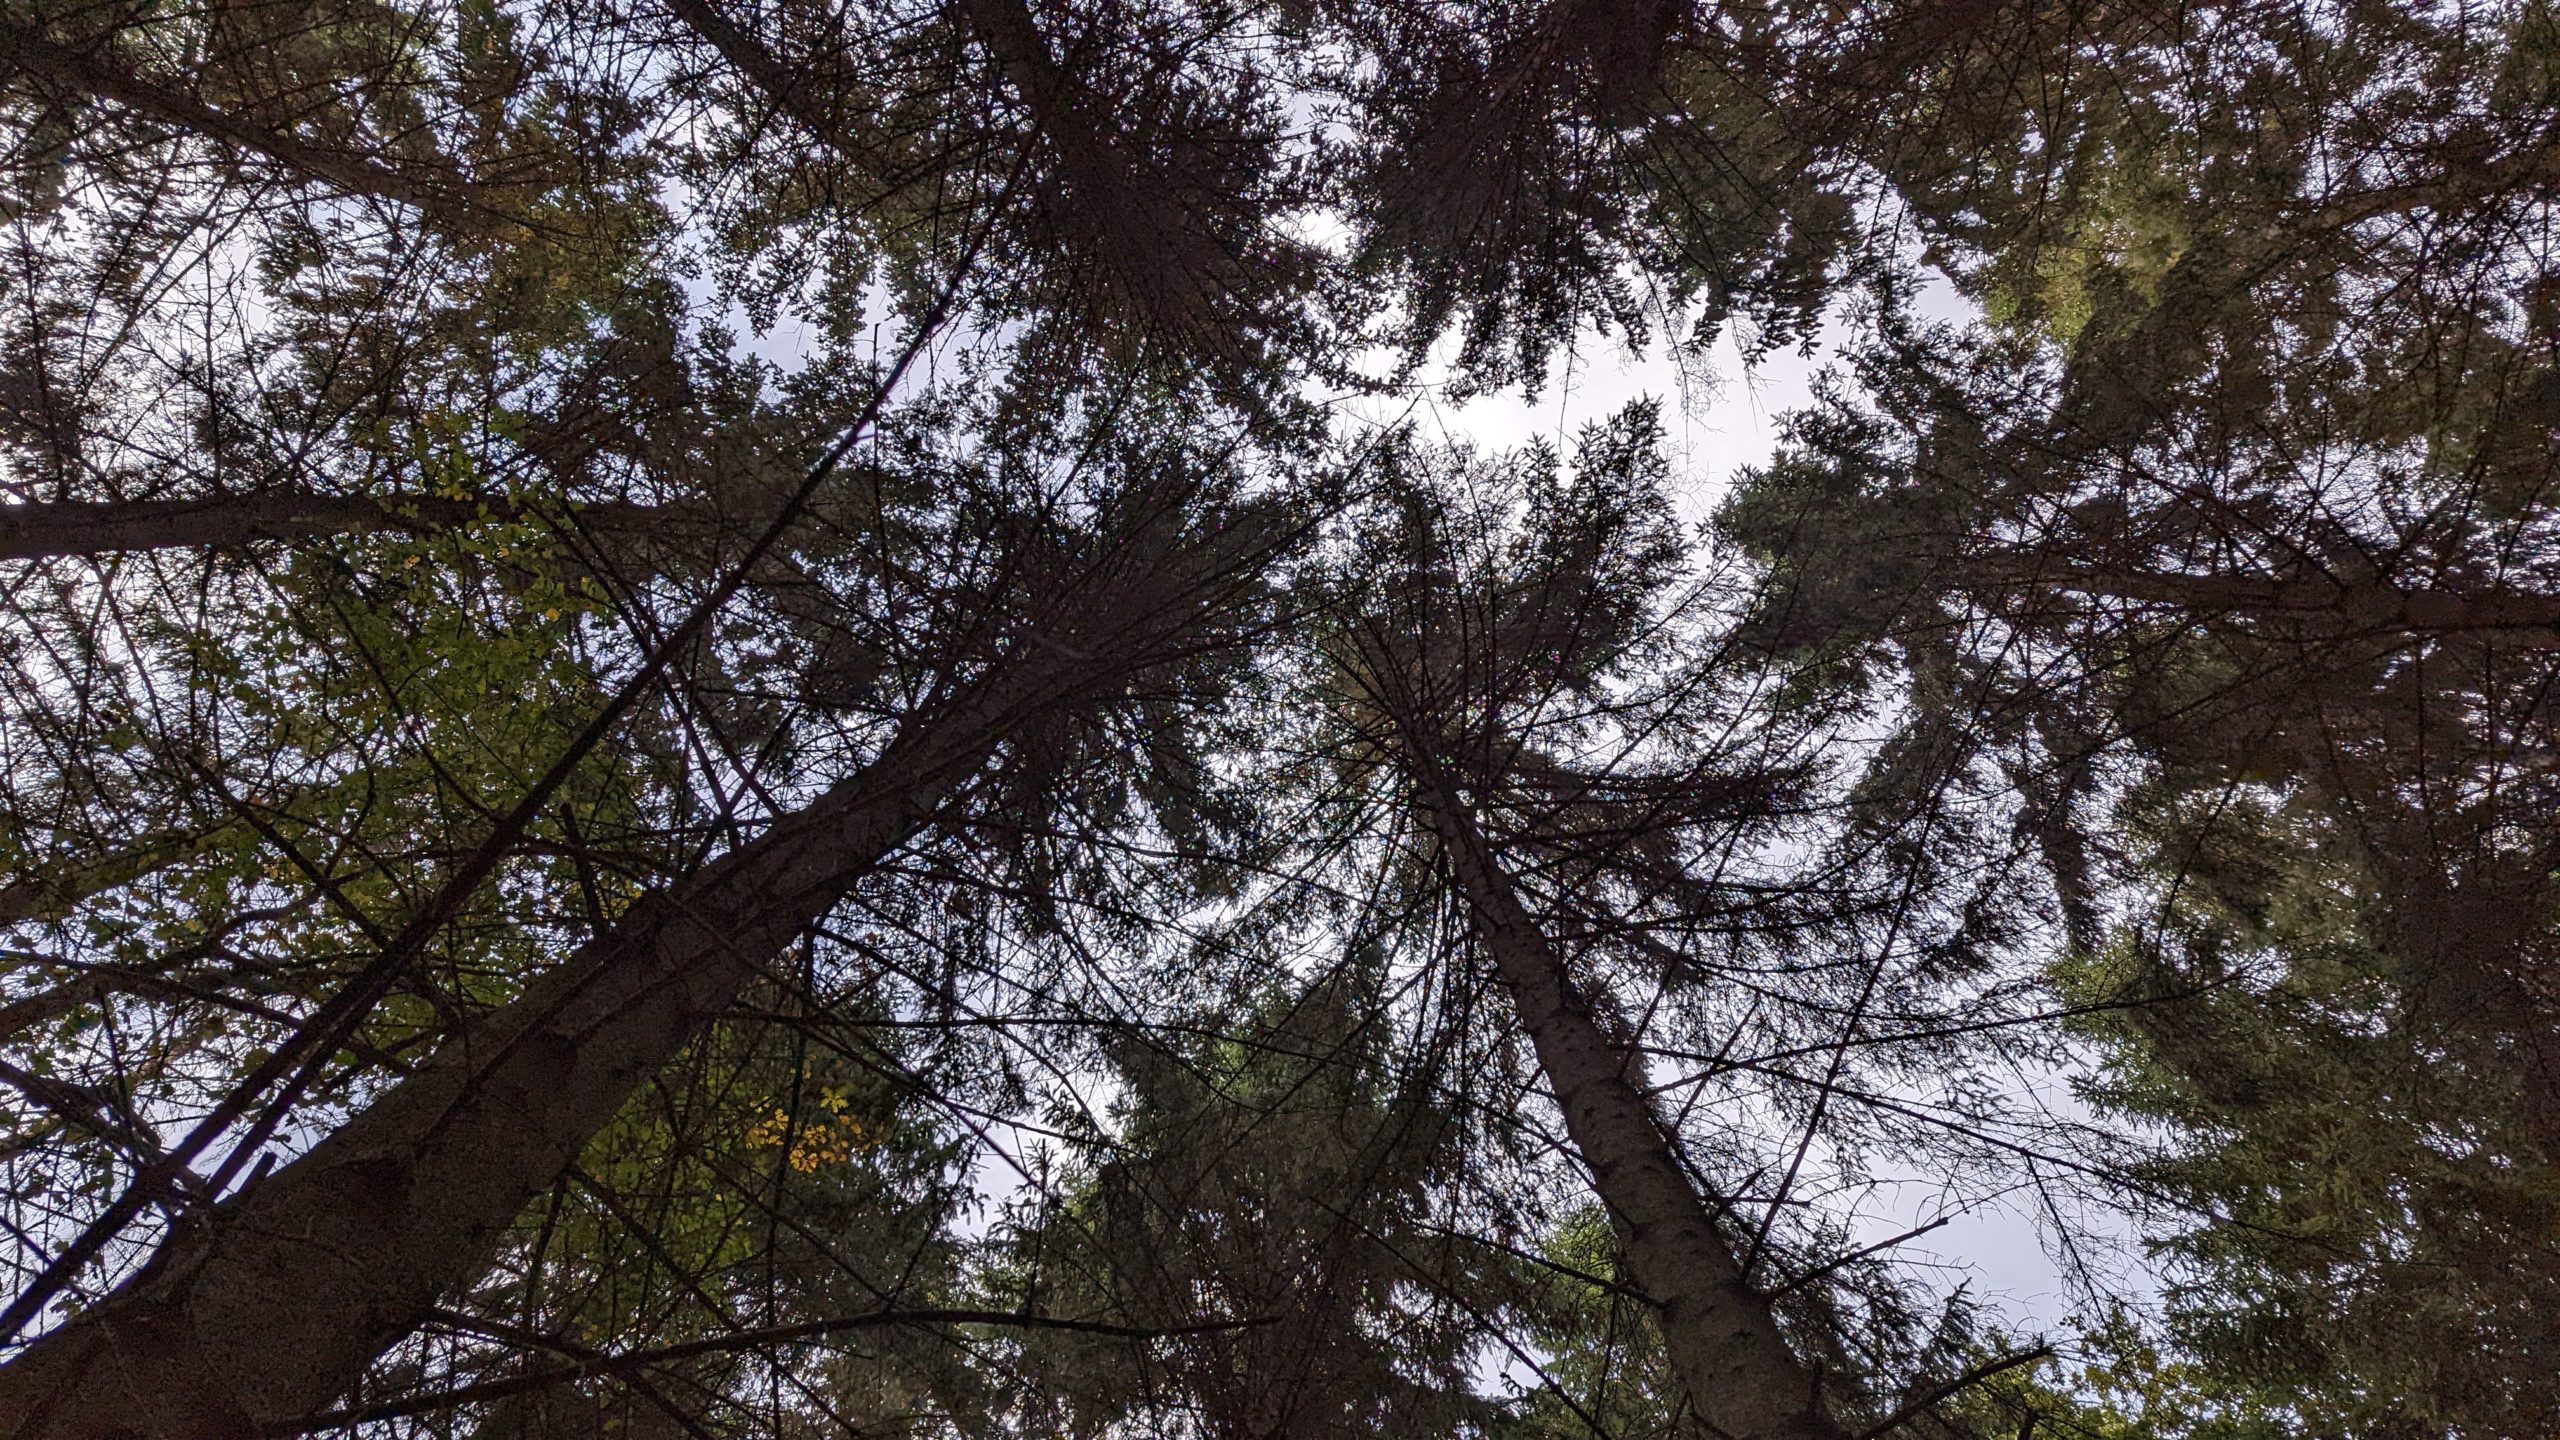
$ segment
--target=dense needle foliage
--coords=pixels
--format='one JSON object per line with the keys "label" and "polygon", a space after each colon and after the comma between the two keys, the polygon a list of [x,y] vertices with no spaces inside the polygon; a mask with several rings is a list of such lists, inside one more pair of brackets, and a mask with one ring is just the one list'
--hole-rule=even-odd
{"label": "dense needle foliage", "polygon": [[[2526,1437],[2560,1433],[2560,24],[2546,0],[2225,3],[1176,0],[0,0],[0,1434],[32,1437],[1199,1436],[1212,1440]],[[1711,493],[1670,394],[1638,399],[1512,451],[1461,441],[1425,417],[1632,351],[1694,378],[1796,352],[1822,368],[1775,450]],[[2037,1316],[1974,1294],[1940,1219],[2046,1250],[2061,1278]]]}

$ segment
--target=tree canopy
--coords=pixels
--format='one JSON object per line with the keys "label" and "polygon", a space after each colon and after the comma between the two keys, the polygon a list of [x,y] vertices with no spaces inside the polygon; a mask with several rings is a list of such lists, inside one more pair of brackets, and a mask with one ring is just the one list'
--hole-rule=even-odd
{"label": "tree canopy", "polygon": [[[1381,0],[0,1],[0,1432],[30,1440],[825,1436],[1834,1440],[2427,1440],[2560,1434],[2560,20],[2546,0],[2061,5],[2050,0]],[[1698,378],[1791,355],[1820,374],[1767,453],[1715,486],[1668,393],[1506,449],[1419,418],[1492,394],[1549,402],[1575,362],[1614,352]],[[1925,1235],[1982,1214],[2051,1257],[2058,1295],[2016,1314]]]}

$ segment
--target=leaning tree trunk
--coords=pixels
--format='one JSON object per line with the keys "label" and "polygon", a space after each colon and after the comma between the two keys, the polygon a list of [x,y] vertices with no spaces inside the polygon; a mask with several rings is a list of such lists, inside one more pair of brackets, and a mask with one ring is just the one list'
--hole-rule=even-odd
{"label": "leaning tree trunk", "polygon": [[2496,585],[2457,590],[2433,586],[2410,588],[2384,580],[2343,580],[2324,575],[2292,577],[2183,573],[2097,565],[2012,548],[1957,562],[1953,583],[1978,591],[2060,592],[2171,605],[2186,611],[2193,624],[2290,624],[2305,638],[2454,636],[2511,648],[2560,649],[2560,594]]}
{"label": "leaning tree trunk", "polygon": [[500,1234],[563,1170],[636,1089],[729,1004],[757,971],[932,813],[947,789],[1025,719],[1091,690],[1093,667],[1035,654],[965,703],[903,731],[873,765],[673,889],[645,901],[514,1001],[470,1028],[320,1144],[187,1227],[107,1302],[62,1325],[0,1370],[0,1431],[19,1440],[238,1440],[319,1411],[353,1384],[376,1354],[414,1328],[439,1295],[471,1280]]}
{"label": "leaning tree trunk", "polygon": [[68,44],[49,35],[39,23],[14,18],[0,23],[0,62],[57,96],[94,97],[144,119],[176,127],[263,157],[291,172],[351,195],[370,195],[411,207],[459,232],[487,232],[499,218],[474,205],[465,193],[462,178],[443,166],[426,175],[388,165],[375,157],[302,139],[290,128],[209,104],[178,80],[154,78],[126,66],[115,56],[114,34]]}
{"label": "leaning tree trunk", "polygon": [[[391,531],[424,534],[457,529],[488,518],[521,518],[525,512],[505,501],[420,494],[330,495],[287,487],[239,494],[176,499],[93,502],[67,501],[0,505],[0,560],[90,557],[122,552],[175,549],[206,550],[346,534]],[[640,535],[701,526],[713,519],[706,506],[607,502],[573,507],[567,516],[582,528]]]}
{"label": "leaning tree trunk", "polygon": [[1672,1368],[1697,1416],[1716,1434],[1734,1440],[1844,1440],[1846,1433],[1830,1416],[1819,1395],[1819,1371],[1801,1362],[1780,1333],[1766,1299],[1749,1285],[1729,1241],[1675,1156],[1672,1141],[1639,1084],[1636,1054],[1599,1024],[1558,953],[1531,917],[1469,810],[1430,755],[1416,756],[1421,808],[1440,841],[1483,944],[1513,1002],[1597,1193],[1621,1228],[1629,1278],[1653,1303]]}

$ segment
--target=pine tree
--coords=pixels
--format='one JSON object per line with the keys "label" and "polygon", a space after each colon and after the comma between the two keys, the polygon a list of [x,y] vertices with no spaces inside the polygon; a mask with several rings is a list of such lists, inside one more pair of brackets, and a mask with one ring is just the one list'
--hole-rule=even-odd
{"label": "pine tree", "polygon": [[[1647,0],[1174,6],[1083,0],[13,5],[0,18],[0,771],[0,1210],[10,1236],[0,1428],[33,1435],[452,1434],[1964,1435],[1972,1432],[2506,1434],[2547,1430],[2555,1116],[2553,678],[2552,18],[2546,5],[2064,8],[2012,0],[1705,8]],[[1660,412],[1639,404],[1555,448],[1492,457],[1368,428],[1319,400],[1534,391],[1595,338],[1701,361],[1728,331],[1747,360],[1823,339],[1843,363],[1702,535],[1674,523]],[[2078,1273],[2087,1356],[2057,1372],[1847,1214],[1891,1170],[1969,1203],[2017,1189],[2139,1211],[2172,1286],[2156,1335]],[[2040,1111],[2020,1076],[2069,1076],[2114,1125]]]}

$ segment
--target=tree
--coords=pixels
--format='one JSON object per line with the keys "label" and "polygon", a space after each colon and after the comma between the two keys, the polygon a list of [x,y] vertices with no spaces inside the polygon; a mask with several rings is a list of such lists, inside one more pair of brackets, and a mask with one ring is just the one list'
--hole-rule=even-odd
{"label": "tree", "polygon": [[[1139,484],[1104,504],[1129,520],[1033,569],[1024,554],[1006,556],[997,595],[1027,584],[1076,616],[1008,636],[999,613],[971,615],[957,639],[985,653],[985,673],[956,675],[870,764],[661,897],[646,897],[589,946],[447,1045],[316,1147],[201,1219],[109,1303],[61,1328],[9,1367],[6,1405],[41,1433],[105,1435],[132,1428],[217,1434],[302,1416],[337,1395],[382,1346],[412,1328],[438,1293],[466,1280],[494,1234],[543,1191],[640,1084],[792,938],[818,919],[1005,737],[1055,707],[1108,696],[1154,665],[1203,645],[1198,611],[1228,605],[1257,557],[1234,546],[1260,527],[1217,523],[1227,541],[1186,553],[1183,534],[1203,523],[1184,502],[1200,481],[1177,470],[1164,492]],[[327,1306],[299,1286],[330,1271]]]}
{"label": "tree", "polygon": [[[2547,6],[2082,7],[1954,0],[1722,10],[1651,2],[1180,5],[1091,0],[16,5],[0,18],[0,605],[1,1210],[12,1277],[0,1412],[12,1432],[574,1434],[1760,1435],[2530,1432],[2546,1426],[2554,912],[2549,210],[2553,29]],[[1702,533],[1674,522],[1660,413],[1640,404],[1556,448],[1482,456],[1320,402],[1534,390],[1595,335],[1701,362],[1729,326],[1746,358],[1826,342],[1844,363]],[[2062,1372],[1868,1228],[1882,1186],[1920,1178],[1956,1207],[2030,1195],[2070,1263],[2075,1199],[2144,1216],[2173,1286],[2154,1325],[2078,1268],[2082,1365]],[[2040,1103],[2067,1078],[2096,1119]]]}
{"label": "tree", "polygon": [[[1994,693],[1980,739],[2013,775],[2054,879],[2072,1000],[2111,1007],[2090,1029],[2118,1048],[2101,1099],[2174,1127],[2155,1177],[2188,1209],[2159,1232],[2186,1269],[2179,1328],[2221,1381],[2301,1396],[2306,1414],[2351,1433],[2531,1431],[2551,1404],[2508,1357],[2538,1347],[2540,1235],[2482,1238],[2547,1184],[2547,975],[2553,925],[2543,771],[2552,608],[2548,427],[2535,417],[2552,352],[2532,296],[2548,267],[2512,226],[2548,196],[2535,134],[2550,110],[2548,14],[2521,7],[2457,21],[2370,10],[2323,31],[2299,16],[2157,17],[2079,37],[2047,101],[2012,93],[1947,113],[1968,134],[2041,135],[2031,173],[1946,167],[1901,193],[1999,328],[1959,334],[1888,320],[1864,369],[1875,406],[1840,399],[1799,423],[1799,457],[1766,471],[1727,510],[1729,528],[1772,560],[1765,636],[1849,672],[1877,663]],[[2034,34],[2018,26],[1974,47],[1981,59]],[[2269,70],[2235,58],[2260,43],[2287,58]]]}
{"label": "tree", "polygon": [[1113,1313],[1189,1330],[1150,1358],[1127,1341],[1071,1331],[1031,1337],[1023,1423],[1081,1435],[1147,1422],[1240,1438],[1461,1433],[1493,1420],[1497,1407],[1467,1390],[1466,1362],[1474,1328],[1463,1310],[1423,1296],[1473,1290],[1467,1255],[1429,1222],[1430,1201],[1465,1123],[1440,1101],[1447,1077],[1426,1069],[1395,1077],[1375,952],[1339,956],[1305,988],[1271,990],[1230,1032],[1226,1015],[1201,1016],[1200,1039],[1124,1037],[1114,1066],[1125,1092],[1113,1107],[1113,1156],[1026,1207],[1006,1245],[1005,1288],[1069,1313]]}
{"label": "tree", "polygon": [[[1773,1227],[1804,1158],[1800,1150],[1755,1224],[1743,1196],[1710,1178],[1730,1157],[1695,1157],[1658,1109],[1647,1066],[1648,1026],[1612,988],[1652,971],[1660,993],[1642,1009],[1694,1023],[1675,996],[1686,989],[1729,1002],[1733,962],[1683,948],[1697,924],[1727,943],[1762,926],[1782,930],[1788,903],[1757,899],[1750,853],[1803,801],[1809,776],[1787,752],[1796,726],[1773,724],[1740,738],[1714,720],[1719,693],[1747,692],[1757,679],[1746,656],[1720,655],[1647,673],[1677,642],[1710,636],[1663,607],[1679,580],[1681,549],[1663,497],[1659,423],[1641,404],[1584,434],[1570,478],[1551,453],[1531,453],[1516,471],[1405,474],[1342,585],[1326,667],[1348,754],[1386,779],[1431,847],[1452,904],[1509,1001],[1616,1238],[1628,1290],[1646,1305],[1685,1403],[1711,1433],[1741,1436],[1854,1434],[1847,1416],[1883,1404],[1879,1424],[1907,1420],[1883,1398],[1910,1381],[1880,1352],[1852,1362],[1820,1279],[1843,1261],[1792,1256],[1808,1273],[1785,1279]],[[1818,967],[1765,969],[1754,998],[1831,1025]],[[1731,1054],[1769,1035],[1745,1014],[1719,1040],[1684,1052]],[[1805,1122],[1808,1138],[1827,1130],[1822,1106],[1843,1077],[1836,1062]],[[1533,911],[1521,874],[1537,874],[1548,915]],[[1841,895],[1790,897],[1816,911]],[[1882,959],[1859,1003],[1874,1000]]]}

